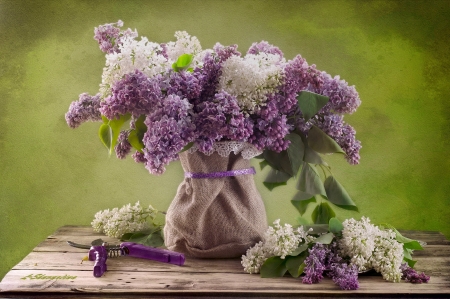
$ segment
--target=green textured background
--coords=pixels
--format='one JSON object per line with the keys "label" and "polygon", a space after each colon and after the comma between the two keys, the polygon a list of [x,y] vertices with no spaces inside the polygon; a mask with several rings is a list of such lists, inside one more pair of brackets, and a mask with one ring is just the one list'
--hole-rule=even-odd
{"label": "green textured background", "polygon": [[[438,230],[450,237],[449,187],[450,177],[449,141],[450,89],[450,40],[450,1],[139,1],[2,1],[0,7],[0,278],[42,240],[62,225],[73,224],[88,225],[97,211],[140,200],[143,205],[151,204],[161,210],[166,210],[183,176],[179,162],[171,164],[163,177],[152,176],[141,166],[128,159],[124,161],[109,157],[96,136],[99,124],[86,124],[75,130],[70,130],[63,119],[69,105],[82,92],[96,93],[105,59],[92,37],[95,26],[120,19],[129,27],[156,42],[172,41],[175,30],[184,30],[199,38],[204,48],[210,48],[217,42],[227,45],[237,43],[244,53],[252,42],[266,40],[281,48],[288,60],[300,53],[308,62],[333,75],[339,75],[359,90],[362,104],[358,111],[345,119],[357,129],[357,137],[363,144],[361,165],[351,167],[340,156],[332,156],[328,159],[336,175],[359,206],[361,214],[340,213],[342,217],[367,215],[375,222],[388,222],[400,229]],[[265,191],[261,183],[264,173],[259,171],[255,178],[265,201],[270,222],[280,217],[285,222],[295,223],[296,212],[289,201],[294,192],[293,184],[272,192]]]}

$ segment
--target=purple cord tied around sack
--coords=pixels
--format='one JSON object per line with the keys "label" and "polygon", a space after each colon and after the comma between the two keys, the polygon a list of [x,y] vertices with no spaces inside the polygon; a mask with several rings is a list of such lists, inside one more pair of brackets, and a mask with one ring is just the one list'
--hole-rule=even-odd
{"label": "purple cord tied around sack", "polygon": [[225,171],[221,172],[203,173],[185,172],[185,178],[193,178],[197,179],[208,178],[220,178],[234,176],[252,174],[256,174],[254,167],[238,170]]}

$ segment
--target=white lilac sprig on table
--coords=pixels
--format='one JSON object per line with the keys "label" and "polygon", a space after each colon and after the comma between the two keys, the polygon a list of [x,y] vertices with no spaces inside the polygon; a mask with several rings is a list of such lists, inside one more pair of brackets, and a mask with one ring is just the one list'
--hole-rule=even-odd
{"label": "white lilac sprig on table", "polygon": [[[326,274],[343,290],[354,290],[359,288],[358,274],[370,270],[374,270],[382,275],[385,280],[398,283],[402,278],[412,283],[426,283],[431,278],[423,273],[416,272],[413,268],[415,262],[411,258],[412,249],[419,250],[423,249],[419,242],[405,237],[392,227],[388,228],[371,224],[369,219],[363,216],[361,220],[347,219],[342,223],[336,218],[331,218],[328,225],[300,226],[294,229],[290,224],[280,225],[280,220],[275,221],[265,234],[265,240],[248,249],[241,262],[245,271],[251,274],[260,273],[261,277],[281,277],[288,273],[295,278],[303,274],[301,281],[307,284],[319,283]],[[403,253],[408,252],[407,257]]]}
{"label": "white lilac sprig on table", "polygon": [[330,202],[344,209],[357,210],[356,206],[342,186],[332,174],[328,165],[323,159],[322,154],[342,153],[350,164],[359,164],[361,143],[355,138],[355,129],[344,121],[344,114],[354,113],[361,102],[356,89],[338,76],[332,76],[310,64],[300,54],[287,61],[281,50],[265,41],[253,43],[244,55],[237,50],[237,45],[224,46],[217,42],[212,49],[203,49],[198,39],[183,31],[175,32],[176,41],[161,43],[152,42],[145,37],[138,38],[137,30],[121,30],[123,23],[106,24],[96,28],[94,37],[105,54],[106,63],[102,74],[99,92],[94,96],[84,93],[70,106],[65,119],[72,129],[87,121],[100,121],[99,137],[110,153],[115,152],[118,158],[123,159],[130,153],[137,163],[143,163],[151,174],[163,174],[168,163],[178,159],[178,153],[189,148],[205,153],[210,153],[220,141],[244,142],[253,147],[256,158],[262,159],[261,168],[271,167],[263,185],[270,189],[283,185],[292,177],[299,179],[296,185],[298,191],[293,202],[301,213],[309,204],[315,204],[313,219],[315,223],[326,223],[334,214]]}
{"label": "white lilac sprig on table", "polygon": [[127,204],[120,208],[116,208],[103,210],[96,213],[91,224],[94,230],[94,231],[102,233],[110,237],[120,239],[124,241],[130,241],[156,247],[161,246],[164,242],[161,234],[163,225],[158,223],[156,219],[158,213],[161,213],[150,205],[147,207],[142,207],[139,201],[134,204],[135,205]]}

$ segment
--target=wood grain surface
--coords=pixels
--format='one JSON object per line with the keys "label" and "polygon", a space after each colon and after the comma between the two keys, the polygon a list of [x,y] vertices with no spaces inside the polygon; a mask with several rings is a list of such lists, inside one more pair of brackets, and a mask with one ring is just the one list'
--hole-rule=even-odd
{"label": "wood grain surface", "polygon": [[189,298],[199,297],[210,298],[216,297],[227,298],[321,298],[325,297],[406,298],[450,298],[450,243],[440,232],[402,231],[405,236],[427,242],[424,250],[415,252],[414,256],[417,261],[416,270],[422,271],[431,276],[430,282],[425,284],[413,284],[405,282],[393,283],[383,280],[380,275],[370,273],[359,276],[360,288],[355,291],[341,291],[329,278],[325,278],[318,284],[310,285],[302,284],[300,279],[287,276],[282,278],[262,278],[258,275],[251,275],[244,272],[239,259],[186,259],[185,265],[179,266],[130,257],[108,258],[108,270],[100,279],[92,276],[93,262],[87,261],[82,262],[82,258],[87,255],[87,250],[74,248],[66,244],[68,240],[78,243],[88,244],[97,237],[113,243],[118,241],[93,232],[91,227],[77,226],[63,226],[40,244],[5,276],[0,285],[0,298],[46,298],[50,297],[61,298]]}

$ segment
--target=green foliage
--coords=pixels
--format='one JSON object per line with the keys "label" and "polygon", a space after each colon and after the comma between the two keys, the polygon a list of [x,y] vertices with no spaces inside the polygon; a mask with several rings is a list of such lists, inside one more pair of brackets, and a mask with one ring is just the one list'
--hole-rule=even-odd
{"label": "green foliage", "polygon": [[300,215],[303,215],[306,211],[308,206],[313,203],[316,202],[315,196],[301,191],[298,191],[297,193],[291,201],[295,208],[299,211]]}
{"label": "green foliage", "polygon": [[142,244],[148,246],[155,247],[159,247],[164,245],[164,240],[162,236],[161,231],[160,229],[156,230],[146,231],[131,233],[127,233],[125,234],[121,237],[121,241],[132,242]]}
{"label": "green foliage", "polygon": [[334,217],[329,220],[329,231],[336,235],[341,233],[344,227],[343,226],[342,222],[341,222],[336,218]]}
{"label": "green foliage", "polygon": [[318,112],[328,103],[329,99],[328,97],[311,92],[307,91],[301,91],[297,97],[298,105],[304,117],[305,121],[307,121],[311,118]]}
{"label": "green foliage", "polygon": [[323,154],[344,153],[342,149],[337,143],[337,142],[316,126],[313,125],[309,131],[307,139],[309,147],[319,153]]}
{"label": "green foliage", "polygon": [[278,256],[274,256],[268,258],[261,267],[260,271],[261,277],[265,278],[282,277],[287,271],[286,263],[286,259],[280,259],[282,258]]}
{"label": "green foliage", "polygon": [[286,259],[286,266],[287,270],[292,277],[296,278],[300,276],[303,272],[305,267],[304,259],[305,260],[307,256],[306,252],[302,252],[302,253],[296,256],[287,256]]}
{"label": "green foliage", "polygon": [[325,189],[329,201],[338,206],[345,209],[354,210],[358,211],[358,209],[342,185],[331,175],[326,178],[324,185]]}
{"label": "green foliage", "polygon": [[323,202],[320,204],[318,204],[312,213],[312,219],[314,223],[319,224],[328,224],[331,218],[336,217],[335,213],[331,208],[327,202]]}
{"label": "green foliage", "polygon": [[189,54],[183,54],[178,57],[177,61],[172,64],[172,68],[173,68],[175,72],[179,72],[183,70],[186,70],[192,72],[193,70],[194,69],[188,67],[191,63],[193,59],[193,55]]}
{"label": "green foliage", "polygon": [[131,118],[131,114],[121,115],[118,119],[114,119],[108,120],[102,115],[103,123],[100,127],[99,132],[99,137],[102,143],[106,146],[109,151],[110,156],[111,155],[120,133],[120,130],[123,124]]}

